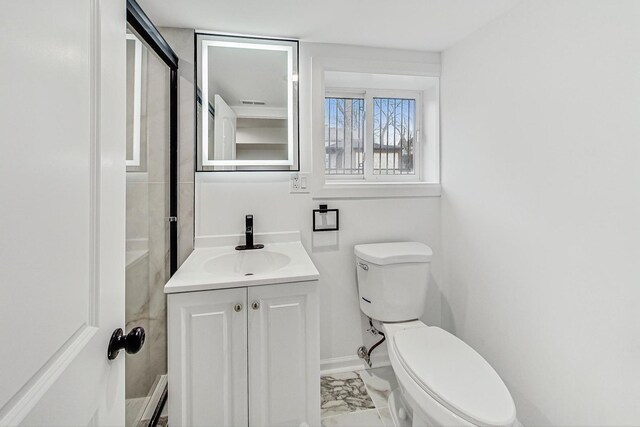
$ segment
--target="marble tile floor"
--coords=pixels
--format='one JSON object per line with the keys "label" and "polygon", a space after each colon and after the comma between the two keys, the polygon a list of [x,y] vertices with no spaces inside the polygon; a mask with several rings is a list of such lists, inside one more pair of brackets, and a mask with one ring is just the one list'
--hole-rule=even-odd
{"label": "marble tile floor", "polygon": [[[394,427],[388,407],[388,398],[390,393],[398,387],[396,378],[391,366],[325,375],[321,377],[321,422],[323,427]],[[159,427],[167,427],[167,406],[166,404],[158,423]]]}
{"label": "marble tile floor", "polygon": [[159,419],[158,420],[157,427],[167,427],[168,425],[168,402],[166,402],[162,411]]}
{"label": "marble tile floor", "polygon": [[390,366],[382,367],[352,372],[348,372],[325,375],[321,377],[321,420],[324,427],[334,426],[339,427],[355,427],[362,426],[375,427],[394,426],[388,407],[388,396],[398,385],[393,371]]}

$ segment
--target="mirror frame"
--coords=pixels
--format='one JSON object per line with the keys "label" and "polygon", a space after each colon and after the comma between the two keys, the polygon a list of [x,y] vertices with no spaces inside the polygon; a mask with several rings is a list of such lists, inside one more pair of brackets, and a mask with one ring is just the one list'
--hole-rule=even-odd
{"label": "mirror frame", "polygon": [[[195,55],[195,81],[196,139],[196,172],[236,172],[281,171],[291,172],[299,171],[299,40],[235,35],[197,31],[194,35]],[[204,109],[202,102],[208,99],[209,81],[203,77],[208,74],[208,50],[209,46],[230,47],[246,49],[268,50],[286,52],[288,76],[287,89],[287,160],[209,160],[209,148],[208,143],[209,131],[208,116],[213,108],[210,103]],[[239,165],[241,169],[232,168]]]}

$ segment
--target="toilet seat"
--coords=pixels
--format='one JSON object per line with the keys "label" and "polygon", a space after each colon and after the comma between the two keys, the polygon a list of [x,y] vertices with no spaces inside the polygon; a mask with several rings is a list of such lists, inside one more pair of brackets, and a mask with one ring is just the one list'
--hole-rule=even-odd
{"label": "toilet seat", "polygon": [[424,326],[399,330],[393,334],[392,344],[402,366],[407,373],[427,394],[454,414],[474,425],[509,426],[515,422],[515,406],[508,390],[498,375],[484,359],[468,345],[454,336],[439,328]]}

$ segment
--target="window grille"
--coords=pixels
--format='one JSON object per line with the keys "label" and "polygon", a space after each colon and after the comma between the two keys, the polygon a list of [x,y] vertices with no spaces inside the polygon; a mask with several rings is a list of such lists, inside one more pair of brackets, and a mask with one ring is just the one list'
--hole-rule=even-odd
{"label": "window grille", "polygon": [[325,123],[324,127],[325,145],[325,169],[327,175],[364,175],[365,145],[365,106],[364,99],[358,98],[325,97]]}
{"label": "window grille", "polygon": [[373,175],[411,175],[415,173],[414,166],[414,159],[416,127],[416,107],[414,99],[391,98],[385,98],[373,97]]}

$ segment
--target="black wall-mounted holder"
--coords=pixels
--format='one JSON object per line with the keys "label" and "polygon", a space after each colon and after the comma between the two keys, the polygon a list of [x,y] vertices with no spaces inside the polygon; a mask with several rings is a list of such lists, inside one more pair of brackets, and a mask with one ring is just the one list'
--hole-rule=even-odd
{"label": "black wall-mounted holder", "polygon": [[321,204],[318,209],[313,210],[313,232],[326,231],[339,231],[339,209],[328,209],[326,204]]}

